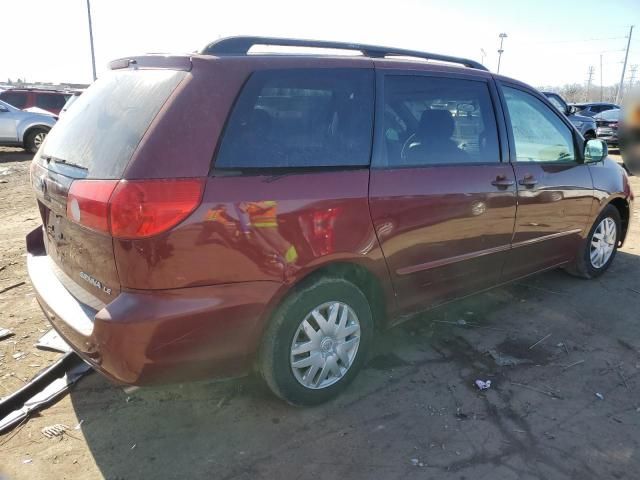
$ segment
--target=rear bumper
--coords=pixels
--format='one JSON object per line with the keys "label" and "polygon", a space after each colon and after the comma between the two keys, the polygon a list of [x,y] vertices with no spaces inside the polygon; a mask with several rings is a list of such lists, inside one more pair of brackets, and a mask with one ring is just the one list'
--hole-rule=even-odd
{"label": "rear bumper", "polygon": [[47,256],[42,243],[42,231],[40,227],[27,236],[28,270],[38,301],[49,321],[79,355],[98,370],[118,383],[133,385],[144,385],[240,375],[247,373],[250,368],[262,334],[265,309],[281,285],[276,282],[262,281],[155,291],[124,291],[102,309],[95,310],[77,300],[60,282],[51,268],[51,259]]}

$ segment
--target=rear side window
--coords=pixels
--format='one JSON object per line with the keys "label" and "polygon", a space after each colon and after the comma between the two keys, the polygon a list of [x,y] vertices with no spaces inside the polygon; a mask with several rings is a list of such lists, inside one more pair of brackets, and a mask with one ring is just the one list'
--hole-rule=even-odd
{"label": "rear side window", "polygon": [[495,116],[487,82],[449,78],[403,75],[385,78],[384,136],[386,153],[383,166],[392,167],[410,166],[415,167],[438,164],[475,163],[491,163],[500,162],[499,146]]}
{"label": "rear side window", "polygon": [[12,92],[3,92],[0,98],[4,101],[17,108],[22,109],[26,107],[27,101],[27,94],[22,92]]}
{"label": "rear side window", "polygon": [[182,71],[162,70],[116,70],[104,74],[77,99],[73,108],[63,115],[48,135],[42,151],[43,155],[79,168],[84,171],[86,178],[112,179],[121,177],[134,151],[154,118],[169,96],[187,73]]}
{"label": "rear side window", "polygon": [[35,106],[46,110],[50,109],[55,110],[60,110],[64,105],[66,101],[65,96],[57,94],[40,93],[36,95]]}
{"label": "rear side window", "polygon": [[298,70],[273,70],[256,72],[250,77],[238,99],[229,119],[216,159],[215,168],[225,170],[285,168],[367,166],[370,160],[374,96],[373,91],[374,71],[366,69],[302,69]]}

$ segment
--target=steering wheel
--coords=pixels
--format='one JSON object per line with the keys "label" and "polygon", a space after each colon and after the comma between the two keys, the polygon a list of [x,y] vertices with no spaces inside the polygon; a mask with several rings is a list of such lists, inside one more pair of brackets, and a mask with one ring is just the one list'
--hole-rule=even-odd
{"label": "steering wheel", "polygon": [[400,156],[402,161],[406,161],[408,152],[415,143],[416,145],[415,139],[416,135],[417,134],[413,133],[404,142],[402,147]]}

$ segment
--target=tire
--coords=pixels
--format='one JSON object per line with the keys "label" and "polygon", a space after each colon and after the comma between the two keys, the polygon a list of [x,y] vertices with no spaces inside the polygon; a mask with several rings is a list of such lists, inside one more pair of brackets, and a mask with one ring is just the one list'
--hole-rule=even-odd
{"label": "tire", "polygon": [[49,131],[44,129],[36,128],[29,131],[24,141],[24,148],[30,153],[35,154],[46,137]]}
{"label": "tire", "polygon": [[[365,363],[373,341],[374,325],[371,309],[367,299],[360,289],[346,280],[335,278],[324,278],[306,282],[291,293],[276,311],[264,336],[258,359],[260,371],[264,380],[273,393],[292,405],[316,405],[332,399],[345,389]],[[314,310],[326,321],[323,330],[313,314]],[[335,312],[335,322],[331,324],[331,312]],[[293,353],[294,346],[299,350],[298,354]]]}
{"label": "tire", "polygon": [[[568,270],[573,274],[588,279],[599,277],[609,268],[615,257],[617,250],[621,232],[621,217],[618,209],[611,205],[607,205],[596,219],[587,237],[578,254],[574,266]],[[602,257],[597,257],[596,261],[592,260],[592,254],[595,249],[594,242],[603,243],[608,247],[612,247],[610,251],[605,253]],[[604,225],[615,226],[615,232],[607,234],[605,233],[607,227]]]}

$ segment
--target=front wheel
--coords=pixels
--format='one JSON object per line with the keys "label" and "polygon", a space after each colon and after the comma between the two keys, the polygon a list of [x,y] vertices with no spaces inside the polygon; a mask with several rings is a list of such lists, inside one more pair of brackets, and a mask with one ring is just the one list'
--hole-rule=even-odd
{"label": "front wheel", "polygon": [[277,396],[294,405],[312,405],[324,402],[338,395],[350,382],[363,366],[372,342],[374,326],[371,310],[367,299],[360,289],[346,280],[334,278],[323,278],[306,284],[294,291],[277,310],[265,334],[259,360],[261,373],[268,386]]}
{"label": "front wheel", "polygon": [[618,209],[611,205],[607,205],[603,210],[594,223],[584,244],[576,260],[575,265],[570,272],[588,279],[597,277],[603,274],[610,266],[613,261],[616,254],[620,238],[621,228],[621,218]]}

